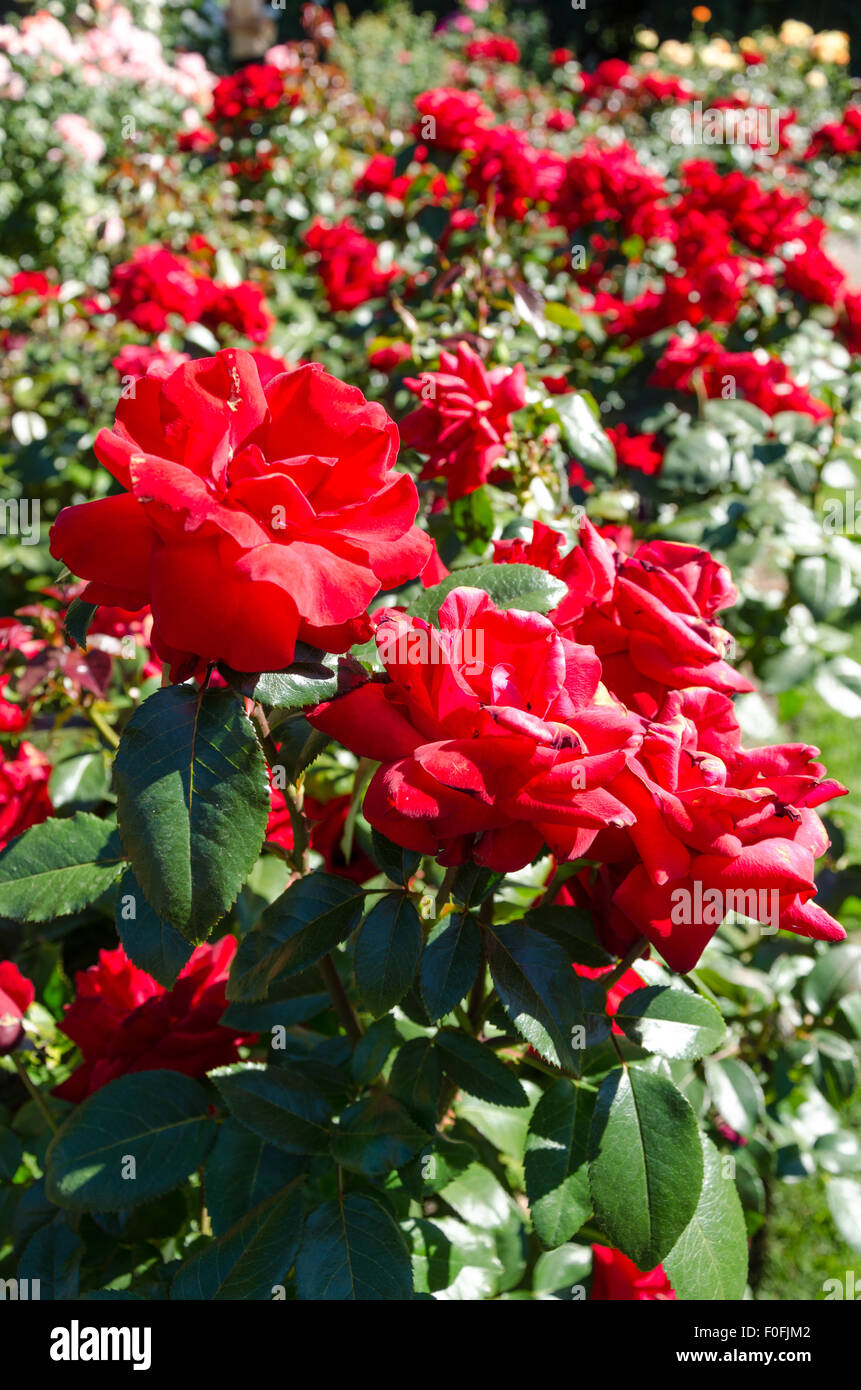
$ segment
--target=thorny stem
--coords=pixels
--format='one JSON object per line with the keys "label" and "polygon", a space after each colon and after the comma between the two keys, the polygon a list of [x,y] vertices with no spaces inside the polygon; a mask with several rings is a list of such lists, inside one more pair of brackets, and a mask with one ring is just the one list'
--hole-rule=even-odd
{"label": "thorny stem", "polygon": [[[310,870],[310,833],[303,809],[303,792],[285,780],[283,793],[291,824],[293,839],[292,863],[297,872],[305,874]],[[265,713],[259,704],[254,705],[254,714],[258,727],[265,756],[271,770],[281,766],[286,771],[272,735]]]}

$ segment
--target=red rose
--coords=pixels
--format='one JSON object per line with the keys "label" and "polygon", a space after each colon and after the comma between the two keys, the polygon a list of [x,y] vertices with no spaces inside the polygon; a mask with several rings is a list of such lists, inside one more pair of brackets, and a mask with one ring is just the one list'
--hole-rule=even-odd
{"label": "red rose", "polygon": [[672,338],[650,377],[651,385],[679,391],[693,391],[695,372],[709,398],[720,398],[727,376],[733,379],[744,397],[769,415],[789,410],[807,414],[816,419],[829,418],[832,412],[826,404],[812,396],[792,378],[784,363],[760,348],[750,352],[732,352],[725,349],[709,334],[701,333],[689,338]]}
{"label": "red rose", "polygon": [[261,286],[247,281],[234,286],[223,285],[213,282],[201,310],[200,322],[211,329],[226,325],[256,343],[264,342],[276,322],[267,307]]}
{"label": "red rose", "polygon": [[53,1091],[63,1099],[78,1102],[118,1077],[133,1072],[166,1069],[199,1078],[212,1068],[234,1062],[242,1035],[219,1024],[226,1007],[225,985],[236,948],[236,939],[227,935],[215,944],[198,945],[170,992],[128,959],[122,947],[100,951],[98,964],[76,974],[76,999],[67,1007],[61,1029],[80,1049],[83,1059],[68,1079]]}
{"label": "red rose", "polygon": [[631,1260],[620,1251],[600,1245],[592,1245],[593,1267],[590,1300],[629,1301],[674,1300],[676,1295],[661,1265],[656,1266],[653,1270],[645,1272],[638,1269]]}
{"label": "red rose", "polygon": [[633,469],[647,476],[652,476],[660,471],[663,455],[659,448],[655,448],[656,433],[632,434],[626,425],[621,424],[607,430],[608,435],[613,443],[618,462],[621,466]]}
{"label": "red rose", "polygon": [[563,639],[548,619],[533,613],[495,610],[485,592],[456,588],[439,609],[439,629],[390,609],[376,615],[376,642],[389,679],[370,682],[315,709],[310,721],[360,755],[383,761],[370,783],[363,806],[367,820],[397,843],[455,864],[471,860],[501,872],[523,868],[547,845],[562,860],[581,856],[607,822],[623,827],[633,821],[632,813],[607,787],[639,743],[639,724],[600,685],[600,666],[593,652]]}
{"label": "red rose", "polygon": [[61,286],[52,283],[44,273],[35,271],[19,271],[11,276],[3,293],[9,296],[31,296],[44,299],[58,298]]}
{"label": "red rose", "polygon": [[405,378],[404,384],[415,394],[422,397],[422,404],[401,422],[402,443],[430,456],[422,472],[423,478],[444,477],[447,481],[449,498],[453,500],[474,490],[487,480],[495,464],[505,452],[505,441],[510,431],[511,415],[526,404],[526,375],[521,363],[513,368],[498,367],[488,371],[475,351],[465,343],[458,343],[456,355],[445,351],[440,352],[441,371],[425,373],[421,378]]}
{"label": "red rose", "polygon": [[0,961],[0,1056],[10,1053],[15,1049],[23,1036],[22,1017],[34,1000],[35,996],[35,989],[31,981],[24,977],[12,961]]}
{"label": "red rose", "polygon": [[188,354],[177,351],[144,344],[126,344],[112,360],[112,365],[120,375],[137,378],[148,375],[161,379],[165,379],[180,366],[191,360]]}
{"label": "red rose", "polygon": [[400,271],[395,265],[384,270],[378,263],[376,243],[364,236],[348,217],[333,226],[317,218],[305,235],[305,245],[318,256],[318,271],[323,282],[330,308],[335,311],[348,311],[367,301],[384,295],[391,281]]}
{"label": "red rose", "polygon": [[476,92],[442,87],[428,90],[416,97],[415,105],[420,117],[413,128],[415,138],[439,149],[456,151],[476,149],[495,120],[493,114]]}
{"label": "red rose", "polygon": [[52,813],[53,809],[48,791],[48,783],[51,767],[47,758],[29,742],[22,741],[14,758],[8,758],[0,749],[0,848],[32,826],[46,820]]}
{"label": "red rose", "polygon": [[377,592],[416,577],[430,554],[430,539],[414,526],[418,493],[410,476],[393,471],[399,437],[385,410],[312,363],[275,377],[264,389],[250,353],[229,349],[182,366],[164,382],[147,376],[139,381],[134,397],[119,401],[114,430],[101,430],[94,445],[98,457],[127,491],[63,510],[51,531],[51,553],[88,581],[85,600],[135,610],[151,605],[154,649],[183,678],[206,663],[222,661],[242,671],[282,669],[291,662],[297,638],[330,651],[345,650],[367,630],[364,610]]}
{"label": "red rose", "polygon": [[499,36],[487,36],[467,43],[465,51],[466,57],[471,61],[482,61],[512,63],[518,63],[520,56],[520,50],[515,41]]}
{"label": "red rose", "polygon": [[550,616],[563,634],[578,643],[591,645],[601,659],[604,679],[618,700],[648,718],[654,718],[667,690],[695,686],[731,693],[753,688],[724,660],[730,637],[714,618],[717,612],[734,604],[737,595],[727,570],[704,551],[680,543],[656,541],[640,546],[633,556],[624,555],[584,517],[579,534],[581,544],[562,556],[562,534],[535,522],[532,540],[499,541],[494,546],[494,560],[499,563],[531,563],[547,570],[567,583],[569,592]]}
{"label": "red rose", "polygon": [[169,314],[175,314],[187,323],[197,321],[207,295],[208,279],[197,271],[188,260],[159,245],[137,247],[129,261],[114,268],[110,287],[117,317],[131,322],[144,331],[156,334],[167,328]]}

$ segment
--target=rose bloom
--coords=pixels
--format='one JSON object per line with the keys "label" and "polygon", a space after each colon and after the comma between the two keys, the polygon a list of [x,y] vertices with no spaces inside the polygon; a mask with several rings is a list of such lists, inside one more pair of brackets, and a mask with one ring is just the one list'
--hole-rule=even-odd
{"label": "rose bloom", "polygon": [[48,782],[51,770],[50,762],[34,745],[25,740],[21,742],[14,758],[6,756],[0,748],[0,849],[4,848],[9,841],[29,828],[46,820],[52,813],[53,809],[48,790]]}
{"label": "rose bloom", "polygon": [[426,91],[415,98],[415,106],[420,116],[413,128],[415,138],[439,149],[457,151],[477,149],[494,120],[493,114],[476,92],[449,88],[434,88]]}
{"label": "rose bloom", "polygon": [[603,865],[595,877],[570,882],[576,903],[594,911],[599,936],[607,948],[621,955],[643,935],[658,948],[671,969],[684,973],[693,969],[724,917],[731,911],[807,938],[832,941],[845,939],[845,931],[815,900],[815,860],[827,851],[829,840],[815,807],[845,793],[845,788],[827,778],[815,748],[799,744],[745,750],[731,700],[710,690],[691,688],[669,692],[635,757],[613,782],[613,790],[636,812],[636,824],[627,832],[609,828],[597,837],[590,854]]}
{"label": "rose bloom", "polygon": [[17,967],[11,960],[0,961],[0,1056],[10,1053],[17,1047],[23,1036],[22,1018],[35,999],[35,989],[31,981],[22,975]]}
{"label": "rose bloom", "polygon": [[223,285],[213,282],[209,288],[200,312],[200,321],[204,326],[214,329],[224,325],[257,343],[265,342],[276,320],[267,308],[264,295],[260,286],[250,282],[243,282],[234,286]]}
{"label": "rose bloom", "polygon": [[164,349],[157,346],[144,344],[128,344],[123,346],[111,364],[121,376],[136,378],[148,375],[160,379],[167,379],[178,367],[191,360],[188,354],[171,349]]}
{"label": "rose bloom", "polygon": [[494,560],[498,563],[525,563],[541,567],[565,582],[569,592],[549,616],[566,638],[592,646],[601,660],[604,680],[623,703],[648,719],[654,718],[668,690],[699,686],[729,694],[753,689],[724,659],[731,639],[715,618],[718,612],[733,605],[738,597],[728,570],[702,549],[674,542],[654,541],[641,545],[633,556],[625,555],[584,517],[579,530],[579,545],[563,555],[563,535],[536,521],[531,539],[494,542]]}
{"label": "rose bloom", "polygon": [[446,865],[472,861],[498,871],[512,871],[526,866],[547,844],[560,859],[572,859],[584,854],[602,826],[632,824],[632,812],[605,787],[632,755],[639,741],[639,725],[600,683],[600,664],[591,649],[566,641],[548,619],[531,612],[498,611],[482,590],[454,589],[439,609],[439,629],[390,609],[376,615],[376,641],[388,679],[366,683],[318,708],[309,715],[312,724],[362,756],[382,761],[365,795],[364,814],[369,823],[404,847],[435,855]]}
{"label": "rose bloom", "polygon": [[404,384],[421,399],[421,404],[400,423],[402,443],[429,456],[422,473],[422,478],[445,477],[450,500],[472,492],[488,479],[496,462],[504,455],[513,413],[526,405],[526,375],[521,363],[512,368],[501,366],[488,371],[477,353],[466,343],[458,343],[456,355],[443,350],[440,354],[441,369],[418,378],[404,378]]}
{"label": "rose bloom", "polygon": [[385,295],[391,281],[400,271],[395,265],[384,270],[378,263],[376,243],[364,236],[349,217],[332,226],[318,217],[305,234],[305,246],[318,256],[318,272],[323,282],[330,308],[335,311],[348,311],[369,300]]}
{"label": "rose bloom", "polygon": [[199,945],[169,992],[129,960],[122,947],[100,951],[98,963],[75,976],[76,998],[66,1008],[61,1030],[81,1049],[82,1061],[65,1082],[53,1089],[55,1095],[76,1103],[124,1074],[164,1069],[200,1078],[210,1069],[235,1062],[243,1035],[219,1024],[227,1005],[225,987],[237,941],[228,934],[216,943]]}
{"label": "rose bloom", "polygon": [[430,554],[430,538],[413,525],[419,501],[413,479],[394,470],[398,432],[384,409],[312,363],[274,377],[264,389],[252,356],[242,350],[224,349],[215,356],[184,364],[165,380],[147,376],[138,381],[134,396],[119,401],[114,429],[99,431],[94,451],[124,489],[122,493],[64,509],[51,530],[51,553],[88,581],[84,601],[132,610],[152,606],[154,648],[179,680],[218,660],[242,671],[278,670],[290,664],[297,639],[329,651],[344,651],[368,632],[365,609],[377,592],[418,576]]}
{"label": "rose bloom", "polygon": [[518,63],[520,56],[519,46],[513,40],[498,36],[489,36],[475,40],[467,44],[465,49],[466,57],[471,61],[482,61],[512,63]]}
{"label": "rose bloom", "polygon": [[3,293],[9,296],[33,296],[46,299],[59,297],[60,286],[54,284],[41,272],[19,271],[11,276]]}
{"label": "rose bloom", "polygon": [[689,338],[678,337],[671,339],[649,380],[649,384],[671,390],[692,391],[696,372],[709,398],[720,398],[727,375],[733,378],[744,398],[770,415],[784,411],[794,411],[810,415],[813,419],[825,419],[831,416],[831,409],[794,381],[784,363],[761,348],[750,352],[733,352],[726,349],[707,333],[701,333]]}
{"label": "rose bloom", "polygon": [[629,1258],[620,1251],[600,1245],[592,1245],[593,1267],[590,1300],[615,1301],[675,1300],[676,1296],[661,1264],[647,1272],[640,1271]]}
{"label": "rose bloom", "polygon": [[662,451],[655,447],[656,433],[632,434],[626,425],[621,424],[614,428],[608,428],[607,433],[613,444],[619,464],[648,476],[659,473],[663,459]]}
{"label": "rose bloom", "polygon": [[159,245],[137,247],[130,260],[114,268],[110,287],[116,313],[120,319],[128,320],[145,332],[160,333],[167,327],[169,314],[176,314],[186,322],[197,321],[205,300],[208,281],[197,272],[188,260]]}

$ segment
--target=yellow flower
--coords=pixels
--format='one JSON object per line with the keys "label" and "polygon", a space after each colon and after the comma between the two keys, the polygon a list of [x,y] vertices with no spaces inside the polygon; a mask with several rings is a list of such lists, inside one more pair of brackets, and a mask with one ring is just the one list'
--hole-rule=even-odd
{"label": "yellow flower", "polygon": [[823,63],[849,64],[849,39],[847,34],[841,31],[823,31],[814,35],[810,44],[810,49],[814,57]]}
{"label": "yellow flower", "polygon": [[663,42],[658,51],[661,56],[681,67],[687,67],[692,64],[694,57],[693,45],[670,39]]}
{"label": "yellow flower", "polygon": [[727,71],[738,69],[744,66],[741,55],[732,51],[726,41],[715,40],[704,46],[699,52],[700,60],[704,66],[712,67]]}
{"label": "yellow flower", "polygon": [[636,33],[635,38],[638,45],[645,49],[651,50],[657,48],[659,41],[659,36],[653,29],[641,29]]}
{"label": "yellow flower", "polygon": [[813,68],[806,75],[805,81],[808,86],[815,89],[822,89],[827,86],[828,80],[824,72],[818,68]]}
{"label": "yellow flower", "polygon": [[810,26],[803,22],[789,19],[784,22],[779,32],[779,39],[784,45],[806,47],[814,32]]}

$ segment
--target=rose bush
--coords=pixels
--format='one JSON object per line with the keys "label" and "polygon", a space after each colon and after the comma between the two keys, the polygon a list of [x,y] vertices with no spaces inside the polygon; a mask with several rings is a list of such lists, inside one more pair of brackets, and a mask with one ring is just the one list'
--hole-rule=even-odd
{"label": "rose bush", "polygon": [[0,1278],[40,1278],[45,1298],[699,1301],[769,1300],[786,1193],[803,1193],[810,1240],[796,1274],[805,1299],[831,1298],[858,1245],[859,861],[849,717],[859,714],[857,484],[861,496],[861,290],[843,237],[857,209],[858,100],[843,37],[790,23],[729,42],[698,25],[689,45],[637,31],[630,61],[580,62],[580,40],[554,50],[538,11],[468,0],[440,26],[399,4],[355,20],[305,5],[304,32],[226,73],[204,18],[166,10],[164,35],[112,4],[89,23],[69,5],[0,27],[0,93],[9,112],[0,154],[0,399],[5,540],[0,585]]}

